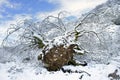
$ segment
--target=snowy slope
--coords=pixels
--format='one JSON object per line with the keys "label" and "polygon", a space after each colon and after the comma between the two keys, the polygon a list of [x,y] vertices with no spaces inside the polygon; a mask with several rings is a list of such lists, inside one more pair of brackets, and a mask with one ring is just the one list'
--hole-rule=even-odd
{"label": "snowy slope", "polygon": [[[92,34],[87,37],[86,36],[88,35],[85,35],[79,39],[77,43],[81,45],[88,53],[87,53],[82,56],[76,56],[75,58],[79,61],[84,61],[88,62],[88,65],[84,67],[80,66],[63,66],[64,69],[68,71],[69,72],[63,72],[62,70],[54,72],[49,72],[42,66],[41,62],[38,62],[36,58],[40,51],[33,52],[19,53],[18,52],[19,48],[14,51],[13,52],[12,48],[8,48],[7,50],[0,48],[0,80],[120,80],[120,25],[115,23],[119,23],[120,15],[120,0],[110,0],[106,3],[98,6],[97,7],[89,13],[94,13],[97,15],[92,14],[86,19],[85,19],[83,23],[77,30],[95,31],[98,35],[101,40],[101,45],[97,37],[93,34]],[[42,28],[44,29],[43,32],[45,32],[45,31],[53,34],[53,35],[47,34],[46,35],[50,40],[52,37],[56,37],[54,39],[55,43],[61,43],[58,39],[60,38],[61,40],[61,35],[64,36],[64,31],[59,34],[54,35],[55,32],[54,32],[53,28],[47,29],[49,30]],[[73,28],[73,26],[72,22],[69,27],[68,27],[70,32]],[[88,14],[84,14],[80,19],[80,20],[87,15]],[[57,29],[58,30],[57,32],[59,33],[59,30]],[[30,57],[30,61],[29,59]]]}
{"label": "snowy slope", "polygon": [[[73,71],[72,73],[68,73],[68,72],[65,73],[60,70],[60,71],[53,72],[49,72],[44,68],[36,66],[31,66],[31,64],[25,64],[21,63],[13,62],[0,63],[0,79],[3,80],[111,80],[109,79],[113,77],[108,77],[109,74],[114,72],[117,69],[118,70],[117,75],[120,75],[120,67],[120,63],[113,61],[110,62],[112,63],[105,65],[107,64],[89,64],[89,65],[85,67],[79,66],[73,67],[75,66],[64,66],[64,69],[69,69]],[[113,79],[116,80],[120,80],[120,76],[118,77],[119,79]],[[77,71],[79,72],[74,72]]]}

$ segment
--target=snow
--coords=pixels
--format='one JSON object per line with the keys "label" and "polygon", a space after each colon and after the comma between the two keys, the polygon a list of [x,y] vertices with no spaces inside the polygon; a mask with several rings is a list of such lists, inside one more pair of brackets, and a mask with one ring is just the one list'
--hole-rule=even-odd
{"label": "snow", "polygon": [[[36,58],[38,56],[37,51],[35,55],[34,52],[22,53],[21,54],[17,53],[20,47],[17,49],[16,47],[15,53],[12,49],[8,49],[8,51],[1,48],[0,49],[0,80],[120,80],[120,31],[120,25],[115,25],[112,21],[116,20],[117,17],[119,17],[120,6],[117,4],[115,3],[119,2],[119,0],[115,0],[117,2],[115,2],[112,0],[108,0],[114,2],[114,3],[113,5],[108,3],[96,7],[96,9],[92,10],[95,13],[99,15],[97,16],[89,16],[79,28],[78,26],[78,30],[83,31],[81,30],[91,31],[89,30],[94,31],[102,34],[98,34],[102,42],[102,44],[98,44],[100,43],[98,39],[99,38],[94,35],[96,34],[85,34],[84,36],[80,37],[77,43],[85,49],[80,51],[76,50],[75,51],[79,53],[85,53],[82,57],[75,57],[78,62],[82,60],[88,62],[88,65],[86,66],[73,66],[71,65],[67,66],[63,66],[63,69],[71,72],[65,72],[61,70],[59,71],[54,71],[50,72],[45,69],[40,62],[37,61]],[[68,28],[70,28],[65,32],[61,31],[61,33],[54,27],[56,26],[49,25],[45,27],[41,27],[43,28],[42,34],[46,33],[46,40],[48,40],[49,40],[48,44],[49,44],[49,48],[53,47],[53,45],[59,45],[65,43],[68,45],[74,43],[74,36],[71,35],[69,38],[67,33],[72,32],[72,31],[74,28],[72,23],[70,23]],[[114,77],[110,76],[110,78],[108,75],[113,73],[117,70],[119,71],[115,74],[118,76],[119,76],[119,79],[111,79]],[[24,61],[26,57],[31,57],[32,55],[32,61],[30,58],[30,61]],[[112,6],[113,7],[109,7],[108,4]],[[46,28],[46,27],[51,27],[47,29]],[[100,19],[95,19],[98,17]],[[84,52],[86,51],[89,53],[87,53]],[[55,29],[57,30],[55,31],[54,31]],[[56,33],[58,34],[53,34]],[[50,40],[49,39],[53,38]]]}
{"label": "snow", "polygon": [[[118,75],[120,75],[120,63],[116,61],[112,60],[111,60],[109,64],[89,64],[86,66],[64,66],[62,67],[66,70],[71,70],[72,72],[73,73],[65,72],[65,74],[62,70],[58,71],[55,72],[55,71],[50,72],[45,69],[45,68],[41,66],[37,66],[33,65],[30,63],[21,63],[16,61],[16,62],[14,61],[2,63],[0,63],[0,79],[3,80],[110,80],[110,78],[108,78],[108,76],[109,74],[114,72],[117,68],[119,70]],[[117,58],[120,59],[120,57]],[[76,72],[74,71],[79,71],[77,72]],[[79,72],[80,72],[81,73],[77,73]]]}

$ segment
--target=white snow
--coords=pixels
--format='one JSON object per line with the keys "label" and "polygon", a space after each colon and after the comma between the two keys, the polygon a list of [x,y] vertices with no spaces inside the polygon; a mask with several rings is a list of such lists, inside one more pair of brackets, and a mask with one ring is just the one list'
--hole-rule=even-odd
{"label": "white snow", "polygon": [[[95,34],[89,34],[91,35],[86,34],[79,39],[77,43],[85,49],[85,51],[90,52],[81,57],[77,57],[77,60],[85,60],[89,63],[88,64],[87,66],[63,66],[63,69],[72,71],[70,72],[72,73],[67,72],[63,72],[62,70],[54,72],[55,71],[50,72],[46,70],[43,66],[39,65],[39,61],[38,63],[36,63],[37,61],[32,54],[37,55],[33,53],[24,54],[26,53],[18,54],[17,53],[19,49],[16,48],[16,52],[15,50],[14,54],[12,50],[7,51],[0,48],[0,80],[120,80],[120,31],[120,25],[116,25],[112,22],[110,22],[118,17],[119,17],[119,12],[120,6],[117,4],[119,4],[119,0],[115,0],[115,1],[117,1],[116,5],[107,3],[113,7],[103,4],[103,7],[99,8],[101,6],[98,6],[98,10],[96,7],[95,13],[98,14],[98,18],[100,18],[100,20],[97,20],[96,17],[91,16],[89,20],[89,18],[86,20],[86,23],[81,25],[78,29],[78,30],[83,31],[81,30],[91,31],[93,31],[92,30],[97,32],[100,33],[99,36],[102,42],[102,44],[99,44],[98,37],[97,38]],[[50,40],[52,37],[52,40],[49,41],[49,48],[51,48],[53,44],[58,45],[63,44],[63,42],[68,44],[67,45],[74,43],[74,38],[71,33],[70,38],[69,35],[66,33],[72,31],[74,27],[73,28],[73,24],[69,24],[69,30],[63,33],[59,33],[59,29],[58,31],[55,31],[52,28],[57,26],[55,26],[51,25],[46,27],[49,27],[51,28],[45,29],[47,28],[42,26],[44,34],[46,31],[46,41],[48,36],[49,36]],[[108,75],[113,73],[117,70],[118,71],[116,74],[118,77],[119,75],[119,79],[111,79],[114,77],[109,77]],[[32,61],[24,61],[22,62],[27,56],[25,56],[29,54],[29,56],[33,56]],[[84,53],[84,50],[78,51],[79,50],[75,50],[79,53]],[[115,2],[114,1],[114,0],[108,0],[111,1]],[[112,13],[113,11],[115,14],[115,15]],[[57,32],[57,34],[54,34],[54,32],[56,33]],[[52,34],[52,35],[49,34],[53,33]],[[109,8],[109,12],[108,10]],[[104,15],[103,13],[104,11]],[[106,26],[107,24],[107,28]]]}
{"label": "white snow", "polygon": [[[12,62],[0,63],[0,80],[110,80],[110,78],[108,78],[108,76],[109,74],[114,72],[117,68],[119,70],[118,74],[120,75],[120,71],[119,69],[120,63],[115,61],[111,61],[110,64],[87,64],[89,65],[84,67],[82,66],[66,66],[62,67],[66,70],[70,70],[69,69],[73,72],[71,73],[67,73],[69,72],[64,73],[62,70],[54,72],[55,71],[51,72],[47,71],[46,69],[40,66],[36,66],[38,67],[31,65],[33,64],[27,63]],[[82,72],[80,73],[75,73],[75,71]],[[80,79],[81,78],[83,79]]]}

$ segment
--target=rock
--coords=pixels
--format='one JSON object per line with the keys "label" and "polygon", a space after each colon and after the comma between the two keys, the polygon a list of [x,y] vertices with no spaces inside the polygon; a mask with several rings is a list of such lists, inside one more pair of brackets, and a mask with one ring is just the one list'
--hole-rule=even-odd
{"label": "rock", "polygon": [[120,75],[116,74],[118,73],[118,69],[117,68],[114,72],[109,74],[108,77],[112,77],[111,78],[116,80],[120,80]]}

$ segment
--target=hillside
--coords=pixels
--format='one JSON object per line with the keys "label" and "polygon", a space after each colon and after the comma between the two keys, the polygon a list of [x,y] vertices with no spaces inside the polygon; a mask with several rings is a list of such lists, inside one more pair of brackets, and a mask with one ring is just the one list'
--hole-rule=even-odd
{"label": "hillside", "polygon": [[[21,44],[17,42],[15,42],[19,44],[14,48],[9,46],[9,47],[0,48],[0,79],[5,80],[120,80],[120,29],[120,0],[108,0],[107,2],[98,6],[94,9],[92,10],[88,13],[83,14],[80,18],[74,21],[73,22],[66,19],[61,19],[65,21],[66,21],[63,25],[61,21],[56,22],[58,21],[50,19],[55,23],[53,24],[48,21],[49,23],[48,25],[47,20],[49,19],[45,19],[41,24],[37,23],[35,24],[32,22],[28,20],[28,22],[27,21],[21,26],[28,26],[28,23],[32,24],[33,25],[29,28],[24,28],[23,27],[21,31],[25,29],[34,30],[36,31],[34,35],[38,37],[37,30],[43,37],[44,35],[43,43],[49,45],[48,48],[49,49],[55,45],[65,44],[67,45],[74,44],[72,43],[78,44],[85,53],[84,54],[79,56],[77,55],[74,56],[75,60],[80,63],[87,62],[87,66],[79,66],[67,65],[63,66],[64,72],[61,68],[59,71],[50,71],[52,72],[47,71],[47,69],[43,67],[43,63],[42,62],[37,60],[37,58],[38,54],[42,53],[42,49],[37,49],[31,48],[27,51],[24,51],[24,50],[28,48],[28,44]],[[75,36],[74,35],[70,35],[69,39],[68,37],[68,33],[71,33],[76,28],[76,31],[81,32],[80,37],[79,36],[75,42],[74,40]],[[22,43],[26,43],[24,41],[26,40],[22,39]],[[59,25],[60,27],[57,26],[57,29],[55,25]],[[78,25],[80,26],[76,27],[76,23]],[[31,31],[31,33],[27,33],[33,35]],[[24,37],[28,36],[26,35],[26,33]],[[29,44],[29,38],[27,41],[28,41]],[[39,31],[38,29],[40,29],[40,33]],[[58,17],[57,20],[59,20]],[[40,26],[39,28],[37,27]],[[24,52],[19,52],[22,51]]]}

